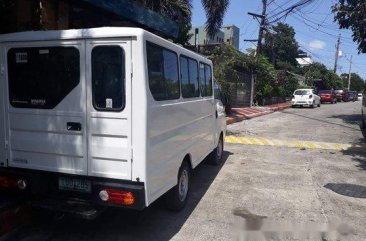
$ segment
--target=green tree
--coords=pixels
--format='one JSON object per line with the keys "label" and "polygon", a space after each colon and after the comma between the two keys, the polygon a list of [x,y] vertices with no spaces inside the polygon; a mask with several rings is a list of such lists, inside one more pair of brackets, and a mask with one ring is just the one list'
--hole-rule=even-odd
{"label": "green tree", "polygon": [[[351,75],[350,90],[359,92],[363,91],[365,86],[365,82],[363,78],[361,77],[356,73],[352,73]],[[348,87],[348,77],[349,75],[345,73],[344,72],[341,76],[343,83],[345,87]]]}
{"label": "green tree", "polygon": [[164,16],[173,20],[178,23],[179,27],[179,35],[175,42],[182,44],[187,44],[191,36],[188,33],[191,28],[191,19],[192,13],[191,11],[192,7],[191,0],[134,0],[139,4],[149,9],[159,13]]}
{"label": "green tree", "polygon": [[338,2],[332,7],[332,11],[336,14],[334,20],[339,23],[341,29],[348,29],[352,30],[353,34],[353,40],[358,43],[359,47],[358,48],[359,52],[366,53],[366,34],[365,27],[366,5],[366,1],[362,0],[338,0]]}
{"label": "green tree", "polygon": [[268,57],[269,61],[273,63],[276,69],[292,69],[298,65],[296,59],[299,53],[299,46],[295,38],[295,29],[287,24],[282,23],[278,23],[277,25],[273,27],[273,30],[276,31],[276,34],[267,33],[265,37],[265,44],[263,49],[263,53]]}
{"label": "green tree", "polygon": [[[191,0],[134,0],[138,3],[171,19],[175,21],[179,24],[180,28],[180,33],[178,39],[175,41],[182,44],[186,44],[191,36],[188,33],[191,28],[191,14],[192,7]],[[206,29],[209,35],[213,35],[221,28],[223,21],[224,16],[229,5],[229,0],[201,0],[201,1],[206,13]]]}
{"label": "green tree", "polygon": [[303,70],[305,74],[304,75],[308,83],[312,85],[311,81],[317,79],[322,80],[324,90],[325,89],[332,89],[330,88],[337,89],[343,89],[343,82],[339,76],[331,71],[327,69],[325,65],[320,63],[313,63],[313,64],[306,66]]}

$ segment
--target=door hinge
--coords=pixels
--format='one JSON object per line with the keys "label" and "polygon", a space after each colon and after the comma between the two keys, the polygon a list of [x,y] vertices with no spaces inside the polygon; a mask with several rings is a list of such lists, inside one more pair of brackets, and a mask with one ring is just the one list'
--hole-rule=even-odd
{"label": "door hinge", "polygon": [[131,164],[133,161],[133,149],[131,147]]}
{"label": "door hinge", "polygon": [[4,144],[6,150],[7,148],[8,150],[8,146],[9,144],[7,140],[5,140],[5,146]]}
{"label": "door hinge", "polygon": [[131,80],[133,77],[133,63],[131,61]]}
{"label": "door hinge", "polygon": [[3,75],[4,75],[5,69],[3,65],[1,65],[0,70],[0,74]]}

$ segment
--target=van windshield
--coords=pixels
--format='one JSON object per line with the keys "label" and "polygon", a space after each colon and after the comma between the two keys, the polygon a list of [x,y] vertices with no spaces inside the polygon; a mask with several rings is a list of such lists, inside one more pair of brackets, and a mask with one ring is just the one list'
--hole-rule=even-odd
{"label": "van windshield", "polygon": [[7,55],[8,63],[9,89],[9,95],[10,103],[13,107],[20,108],[52,109],[62,101],[80,82],[80,55],[78,50],[74,47],[44,47],[40,48],[13,48],[9,50]]}
{"label": "van windshield", "polygon": [[295,95],[310,95],[311,93],[311,91],[309,90],[296,90],[294,94]]}

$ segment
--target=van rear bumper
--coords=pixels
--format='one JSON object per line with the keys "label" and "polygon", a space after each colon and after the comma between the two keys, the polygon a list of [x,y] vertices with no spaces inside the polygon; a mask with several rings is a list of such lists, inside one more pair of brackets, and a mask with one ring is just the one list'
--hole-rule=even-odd
{"label": "van rear bumper", "polygon": [[[144,183],[140,182],[136,182],[114,179],[65,174],[41,171],[13,168],[0,168],[0,176],[5,176],[11,178],[26,180],[27,186],[24,190],[12,190],[12,192],[16,191],[17,195],[21,195],[28,200],[35,203],[39,203],[39,201],[52,199],[55,200],[74,200],[76,199],[99,208],[106,206],[110,206],[117,207],[140,210],[144,209],[146,207]],[[100,191],[105,190],[110,189],[134,193],[135,201],[132,205],[123,205],[102,201],[99,196]],[[59,185],[59,177],[64,177],[77,179],[81,179],[87,181],[91,184],[91,191],[86,193],[82,192],[60,190]],[[55,204],[55,211],[62,211],[57,209]],[[47,208],[52,210],[52,207]]]}

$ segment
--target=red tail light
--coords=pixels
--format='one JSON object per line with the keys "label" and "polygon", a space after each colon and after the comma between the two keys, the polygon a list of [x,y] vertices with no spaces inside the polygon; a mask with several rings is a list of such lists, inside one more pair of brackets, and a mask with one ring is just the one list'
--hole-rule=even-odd
{"label": "red tail light", "polygon": [[309,98],[310,99],[314,96],[310,95]]}
{"label": "red tail light", "polygon": [[16,179],[11,178],[4,176],[0,176],[0,188],[4,188],[17,189],[18,187],[18,180]]}
{"label": "red tail light", "polygon": [[103,201],[108,202],[114,204],[125,205],[129,206],[134,204],[135,202],[135,196],[132,192],[119,190],[111,189],[108,189],[100,191],[99,196]]}

